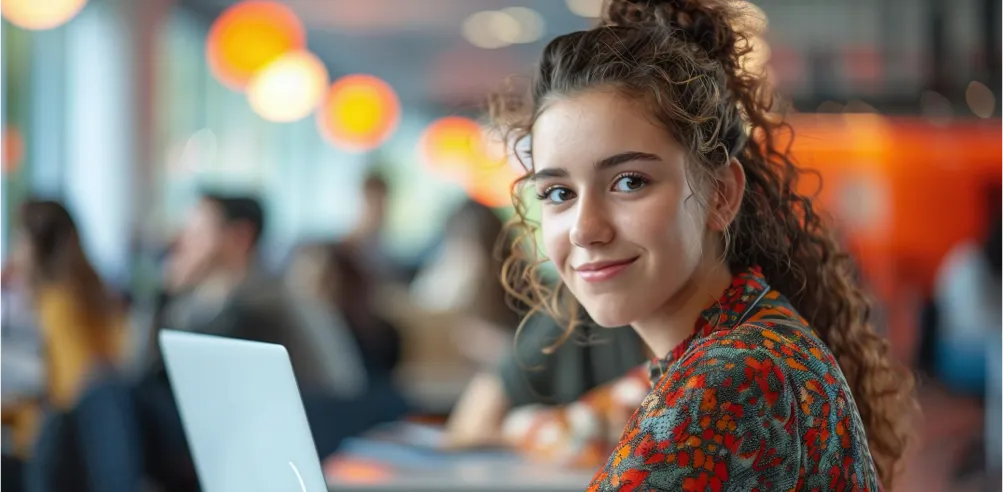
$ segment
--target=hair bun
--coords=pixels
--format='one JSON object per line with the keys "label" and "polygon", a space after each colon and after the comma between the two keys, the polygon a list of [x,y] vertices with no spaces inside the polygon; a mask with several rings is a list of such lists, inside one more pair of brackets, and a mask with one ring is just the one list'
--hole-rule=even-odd
{"label": "hair bun", "polygon": [[610,0],[602,24],[619,26],[642,25],[665,28],[678,32],[688,41],[693,42],[709,55],[727,65],[735,58],[738,35],[733,27],[732,11],[725,1],[715,0]]}

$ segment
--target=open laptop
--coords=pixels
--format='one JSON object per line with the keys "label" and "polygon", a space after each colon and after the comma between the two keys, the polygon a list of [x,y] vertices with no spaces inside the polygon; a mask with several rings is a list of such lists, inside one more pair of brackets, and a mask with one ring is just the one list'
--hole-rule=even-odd
{"label": "open laptop", "polygon": [[327,488],[286,348],[278,345],[167,330],[162,330],[159,336],[166,367],[178,405],[203,492],[260,491],[325,492]]}

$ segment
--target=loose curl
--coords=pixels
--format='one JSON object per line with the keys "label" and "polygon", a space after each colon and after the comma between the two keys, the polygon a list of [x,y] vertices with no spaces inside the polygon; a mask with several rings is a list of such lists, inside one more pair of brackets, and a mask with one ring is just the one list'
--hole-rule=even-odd
{"label": "loose curl", "polygon": [[[736,157],[744,169],[748,185],[738,215],[725,232],[725,261],[735,270],[759,264],[772,287],[785,294],[835,355],[857,403],[880,479],[889,490],[910,436],[909,417],[915,408],[913,375],[889,359],[887,342],[877,335],[870,320],[871,302],[857,283],[853,259],[841,249],[826,221],[813,206],[812,197],[798,193],[798,179],[807,172],[796,165],[789,151],[793,128],[770,111],[775,102],[762,74],[743,67],[743,58],[752,51],[753,24],[737,2],[714,0],[612,0],[597,27],[557,37],[545,49],[528,98],[504,91],[491,101],[491,118],[507,132],[507,141],[518,142],[530,135],[536,119],[552,100],[601,87],[644,104],[659,123],[688,150],[692,171],[705,178]],[[541,282],[535,234],[539,225],[529,220],[522,192],[533,169],[529,173],[513,184],[512,197],[517,212],[508,225],[520,247],[510,248],[502,270],[502,283],[515,303],[528,307],[526,317],[543,312],[566,323],[568,329],[558,345],[568,338],[578,323],[581,309],[562,283]]]}

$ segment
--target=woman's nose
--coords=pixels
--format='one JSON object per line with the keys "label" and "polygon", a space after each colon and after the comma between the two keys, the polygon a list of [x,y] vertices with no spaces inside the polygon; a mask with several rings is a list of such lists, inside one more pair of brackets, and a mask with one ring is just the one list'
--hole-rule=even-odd
{"label": "woman's nose", "polygon": [[606,244],[612,241],[615,235],[615,230],[600,200],[594,200],[579,199],[575,220],[570,233],[570,241],[576,246],[584,248]]}

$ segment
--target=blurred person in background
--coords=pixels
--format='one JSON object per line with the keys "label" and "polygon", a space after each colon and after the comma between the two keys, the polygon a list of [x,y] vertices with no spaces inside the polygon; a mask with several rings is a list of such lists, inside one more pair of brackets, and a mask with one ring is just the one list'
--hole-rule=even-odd
{"label": "blurred person in background", "polygon": [[[629,328],[606,329],[588,321],[586,316],[568,343],[559,343],[566,335],[564,327],[545,313],[537,313],[529,318],[515,338],[514,349],[503,357],[496,368],[478,373],[469,383],[448,419],[446,440],[447,446],[456,449],[509,444],[518,448],[534,448],[535,436],[522,436],[518,422],[532,421],[546,422],[555,414],[560,415],[572,404],[605,385],[611,386],[637,369],[647,358],[647,352],[637,334]],[[617,410],[602,402],[598,412],[605,427],[616,427]],[[589,429],[572,429],[576,441],[589,441],[591,447],[595,438]],[[507,434],[503,432],[506,420],[514,416],[516,420]],[[576,462],[586,467],[587,459],[568,458],[569,463]],[[567,451],[577,455],[578,451]]]}
{"label": "blurred person in background", "polygon": [[461,318],[455,329],[454,334],[458,348],[469,358],[484,366],[495,366],[511,347],[512,339],[519,322],[519,315],[507,304],[505,291],[498,280],[501,274],[501,262],[494,254],[503,230],[503,222],[491,209],[473,200],[467,200],[447,219],[443,243],[434,258],[420,270],[411,285],[411,293],[416,303],[428,310],[455,313]]}
{"label": "blurred person in background", "polygon": [[646,365],[639,365],[625,375],[591,390],[570,404],[558,405],[530,404],[514,408],[507,414],[501,427],[502,442],[533,460],[565,467],[592,469],[600,466],[612,452],[630,417],[650,391],[650,375]]}
{"label": "blurred person in background", "polygon": [[[30,418],[37,412],[17,412],[16,408],[32,408],[31,403],[22,407],[22,403],[34,401],[43,395],[45,387],[45,375],[41,341],[31,297],[30,285],[24,275],[20,273],[12,261],[4,266],[0,286],[2,297],[2,319],[0,323],[1,355],[0,385],[4,427],[3,453],[5,458],[14,452],[14,448],[26,449],[33,435],[25,432],[34,427],[30,425],[18,425],[17,420],[22,416]],[[8,431],[15,428],[20,429],[20,436],[9,435]]]}
{"label": "blurred person in background", "polygon": [[366,269],[365,264],[361,257],[364,253],[349,244],[336,244],[324,249],[324,261],[320,280],[323,292],[332,306],[341,313],[360,351],[364,367],[372,378],[386,381],[390,380],[401,359],[402,350],[400,333],[397,327],[380,315],[374,308],[373,298],[379,277]]}
{"label": "blurred person in background", "polygon": [[365,175],[362,186],[362,209],[357,226],[343,241],[359,254],[364,268],[375,276],[376,284],[403,282],[405,274],[399,264],[387,253],[384,236],[388,212],[390,193],[389,184],[383,174],[374,170]]}
{"label": "blurred person in background", "polygon": [[[59,203],[52,201],[29,201],[20,208],[14,263],[26,286],[40,334],[45,371],[45,389],[41,401],[24,402],[25,406],[14,412],[41,412],[39,416],[23,418],[20,422],[28,427],[24,435],[34,435],[36,423],[41,422],[31,449],[24,448],[29,439],[19,439],[18,453],[29,458],[24,484],[29,491],[136,491],[142,479],[141,442],[129,388],[119,372],[126,344],[126,324],[122,306],[111,295],[83,251],[78,230],[69,212]],[[11,409],[4,408],[5,420]]]}
{"label": "blurred person in background", "polygon": [[[191,489],[196,483],[180,419],[159,350],[157,330],[164,328],[281,344],[289,352],[295,375],[308,408],[311,424],[336,417],[323,410],[329,400],[354,397],[364,390],[365,376],[354,347],[338,339],[334,319],[310,316],[311,311],[302,309],[280,280],[266,271],[260,262],[258,247],[265,225],[263,208],[255,197],[206,193],[197,203],[167,261],[165,282],[170,293],[170,301],[162,317],[164,325],[151,329],[146,368],[141,374],[136,393],[146,438],[148,460],[158,479],[172,490]],[[323,435],[314,440],[324,442]]]}
{"label": "blurred person in background", "polygon": [[954,390],[967,393],[982,394],[986,387],[986,345],[994,335],[994,327],[1001,326],[999,273],[1000,255],[999,237],[1000,217],[999,209],[1000,191],[996,189],[985,192],[988,218],[982,238],[963,242],[955,246],[945,257],[940,266],[934,287],[934,301],[936,306],[937,347],[935,361],[937,378]]}
{"label": "blurred person in background", "polygon": [[1001,348],[1003,329],[1003,285],[1001,281],[1001,262],[1003,258],[1001,243],[1001,192],[998,186],[989,186],[983,193],[986,222],[981,240],[966,241],[954,247],[942,262],[934,286],[934,300],[936,316],[936,342],[935,363],[937,379],[953,391],[980,396],[985,399],[986,409],[984,440],[971,446],[958,473],[965,475],[988,465],[989,476],[998,484],[1000,473],[1001,400]]}
{"label": "blurred person in background", "polygon": [[394,384],[393,376],[401,357],[401,340],[397,329],[374,311],[372,305],[373,276],[364,270],[351,248],[343,244],[316,243],[306,245],[298,249],[287,272],[287,283],[309,302],[302,309],[313,316],[336,320],[339,339],[353,347],[367,378],[366,391],[350,398],[305,401],[308,413],[328,417],[312,419],[311,423],[320,455],[323,457],[334,452],[343,440],[380,424],[398,419],[408,411],[409,406]]}
{"label": "blurred person in background", "polygon": [[[708,0],[612,0],[597,27],[556,37],[544,50],[528,104],[513,106],[502,96],[492,114],[510,125],[512,141],[532,136],[532,170],[513,188],[515,204],[520,205],[519,183],[534,188],[542,205],[540,224],[545,248],[561,279],[556,287],[538,284],[524,290],[524,304],[546,311],[572,330],[581,305],[600,326],[632,325],[657,358],[652,364],[652,391],[628,422],[616,450],[596,474],[588,490],[649,489],[891,489],[910,432],[909,419],[915,406],[910,374],[890,360],[887,347],[867,318],[868,300],[853,279],[853,261],[840,250],[825,220],[814,212],[811,199],[793,190],[800,171],[772,136],[782,125],[769,111],[772,106],[762,74],[746,70],[743,61],[756,19],[745,18],[738,3]],[[504,280],[535,279],[532,267]],[[523,232],[536,231],[517,205]]]}
{"label": "blurred person in background", "polygon": [[[252,197],[206,194],[196,206],[168,261],[166,284],[175,295],[165,315],[165,328],[282,344],[289,350],[298,381],[304,389],[335,394],[352,394],[358,392],[360,371],[350,363],[358,359],[351,353],[345,354],[346,347],[331,336],[332,329],[309,322],[301,317],[293,298],[278,277],[271,275],[260,262],[258,247],[264,228],[264,212],[258,200]],[[153,352],[150,359],[159,359],[158,352]]]}

